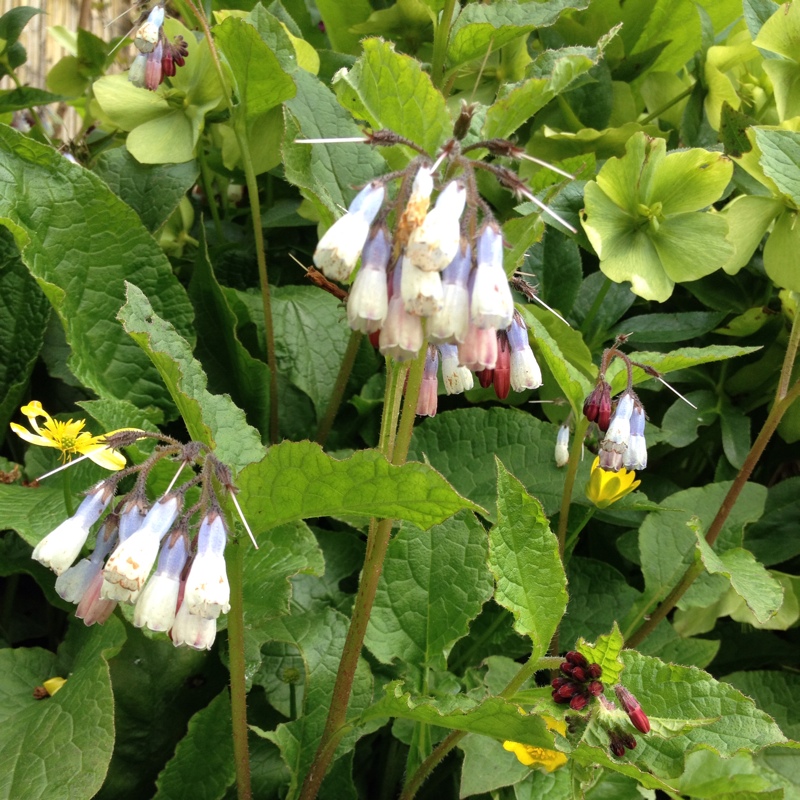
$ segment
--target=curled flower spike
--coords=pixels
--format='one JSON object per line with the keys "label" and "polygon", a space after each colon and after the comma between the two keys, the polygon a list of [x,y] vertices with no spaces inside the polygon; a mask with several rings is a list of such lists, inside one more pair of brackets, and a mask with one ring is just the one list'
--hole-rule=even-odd
{"label": "curled flower spike", "polygon": [[636,479],[635,472],[623,468],[616,472],[604,470],[600,465],[600,458],[596,457],[593,463],[589,481],[586,487],[586,496],[593,504],[602,509],[618,501],[637,488],[641,481]]}
{"label": "curled flower spike", "polygon": [[[84,430],[85,420],[61,422],[52,418],[43,408],[39,401],[32,401],[21,408],[21,412],[27,417],[33,432],[29,431],[17,423],[10,423],[10,427],[16,434],[29,443],[60,450],[62,462],[67,462],[76,454],[84,455],[105,469],[116,471],[125,467],[126,461],[125,456],[104,444],[106,437],[120,431],[114,431],[96,437]],[[40,425],[39,418],[45,420]]]}

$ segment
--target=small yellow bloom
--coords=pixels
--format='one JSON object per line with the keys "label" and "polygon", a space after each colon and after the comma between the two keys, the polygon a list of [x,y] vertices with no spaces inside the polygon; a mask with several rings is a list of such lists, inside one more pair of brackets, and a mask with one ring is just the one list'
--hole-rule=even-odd
{"label": "small yellow bloom", "polygon": [[[125,467],[127,459],[119,452],[104,445],[105,435],[95,436],[83,430],[86,420],[61,422],[52,418],[43,408],[39,401],[32,401],[20,409],[27,418],[34,433],[15,423],[9,423],[12,430],[24,440],[33,444],[60,450],[62,462],[67,461],[77,454],[85,455],[103,468],[116,471]],[[40,426],[38,418],[43,418],[44,422]]]}
{"label": "small yellow bloom", "polygon": [[593,462],[590,478],[586,486],[586,495],[591,502],[599,508],[603,509],[619,500],[634,490],[642,481],[635,480],[636,476],[634,471],[623,468],[616,472],[606,471],[599,466],[599,456]]}
{"label": "small yellow bloom", "polygon": [[66,682],[66,679],[61,677],[54,677],[43,682],[43,686],[49,696],[52,696],[61,689]]}
{"label": "small yellow bloom", "polygon": [[543,766],[547,772],[551,772],[564,765],[567,761],[567,756],[563,753],[557,751],[510,741],[505,741],[503,744],[504,749],[514,753],[519,761],[524,765],[529,766]]}

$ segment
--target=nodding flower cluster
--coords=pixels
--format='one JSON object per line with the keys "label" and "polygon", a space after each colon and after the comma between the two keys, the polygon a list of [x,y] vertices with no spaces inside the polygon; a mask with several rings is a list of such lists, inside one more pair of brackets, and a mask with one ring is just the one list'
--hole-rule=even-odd
{"label": "nodding flower cluster", "polygon": [[[605,435],[600,444],[599,468],[611,472],[617,472],[624,467],[628,470],[641,470],[647,466],[647,452],[644,434],[646,416],[642,403],[632,389],[632,366],[638,366],[658,378],[658,374],[649,366],[636,363],[617,349],[618,341],[603,354],[600,371],[595,387],[585,401],[583,409],[584,416],[596,425]],[[612,415],[611,387],[605,378],[606,370],[614,357],[622,359],[626,365],[628,376],[628,387],[618,398]]]}
{"label": "nodding flower cluster", "polygon": [[[214,480],[224,487],[238,508],[230,471],[204,445],[194,442],[184,445],[167,437],[136,431],[125,431],[107,436],[110,447],[122,447],[148,435],[164,441],[145,462],[122,470],[90,488],[75,514],[41,540],[31,556],[57,573],[56,590],[62,598],[77,605],[76,616],[89,625],[106,621],[119,602],[135,604],[134,625],[156,631],[168,631],[175,646],[184,644],[196,649],[210,649],[215,639],[217,617],[229,611],[229,588],[224,557],[228,533],[214,487]],[[151,504],[144,491],[151,468],[163,458],[176,459],[181,465],[172,483],[186,466],[198,466],[199,472]],[[90,530],[111,505],[122,478],[136,473],[135,487],[117,502],[100,524],[92,554],[74,564],[89,536]],[[184,510],[188,491],[199,486],[200,500]]]}
{"label": "nodding flower cluster", "polygon": [[[500,226],[477,190],[476,171],[482,168],[494,175],[503,186],[534,201],[563,224],[568,225],[536,199],[511,169],[466,157],[468,151],[483,149],[496,156],[526,158],[525,152],[504,140],[481,141],[462,149],[458,136],[465,134],[473,110],[466,106],[455,128],[456,137],[445,143],[435,163],[416,144],[387,130],[370,133],[363,141],[376,146],[405,144],[421,154],[404,170],[374,180],[361,190],[344,214],[321,238],[314,254],[314,262],[327,278],[341,282],[349,280],[360,257],[362,263],[353,281],[347,301],[347,316],[351,328],[377,337],[380,353],[401,362],[415,358],[427,342],[439,347],[427,349],[426,380],[434,387],[436,363],[441,355],[446,392],[457,393],[473,385],[469,371],[477,373],[484,388],[493,383],[498,397],[505,398],[509,392],[539,388],[543,379],[529,342],[526,326],[514,307],[514,300],[503,264],[503,238]],[[419,403],[420,413],[434,414],[436,391],[428,390],[427,400]],[[390,199],[388,188],[394,181],[401,181],[395,199]],[[387,221],[391,213],[397,221],[393,235]],[[437,180],[439,165],[450,180]],[[438,189],[432,208],[431,195]]]}
{"label": "nodding flower cluster", "polygon": [[138,87],[155,91],[164,79],[175,75],[177,67],[183,66],[188,55],[188,46],[183,36],[177,35],[173,42],[169,42],[163,29],[165,14],[164,5],[156,5],[150,12],[146,19],[137,29],[134,36],[134,44],[138,51],[129,71],[129,81]]}

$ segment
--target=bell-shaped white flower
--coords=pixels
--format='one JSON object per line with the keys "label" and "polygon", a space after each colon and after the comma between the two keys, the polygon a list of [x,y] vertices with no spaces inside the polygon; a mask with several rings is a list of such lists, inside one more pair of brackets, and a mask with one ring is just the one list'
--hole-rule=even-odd
{"label": "bell-shaped white flower", "polygon": [[541,370],[536,360],[528,339],[527,328],[518,316],[514,315],[507,333],[508,340],[511,348],[510,375],[511,388],[515,391],[523,391],[527,389],[535,389],[540,387],[542,383],[542,375]]}
{"label": "bell-shaped white flower", "polygon": [[624,455],[628,448],[631,435],[631,418],[634,406],[634,397],[632,392],[626,391],[619,399],[614,413],[605,436],[600,445],[599,462],[600,467],[605,470],[616,472],[623,467]]}
{"label": "bell-shaped white flower", "polygon": [[146,581],[158,554],[160,541],[173,524],[182,504],[182,498],[173,493],[164,497],[153,505],[140,528],[117,547],[110,557],[104,570],[103,598],[125,602],[133,602]]}
{"label": "bell-shaped white flower", "polygon": [[347,301],[347,313],[349,326],[364,333],[371,333],[381,328],[388,312],[388,296],[387,267],[391,252],[391,244],[385,227],[380,226],[368,240],[364,247],[362,257],[362,265],[352,285]]}
{"label": "bell-shaped white flower", "polygon": [[56,592],[67,602],[78,604],[97,575],[101,573],[105,559],[117,542],[117,520],[116,515],[110,513],[97,535],[95,548],[89,558],[83,559],[69,568],[58,577],[55,583]]}
{"label": "bell-shaped white flower", "polygon": [[321,238],[314,253],[313,259],[316,266],[330,279],[342,282],[348,279],[356,264],[369,234],[370,227],[382,205],[386,190],[382,184],[373,182],[364,188],[351,203],[346,214],[334,223]]}
{"label": "bell-shaped white flower", "polygon": [[623,455],[623,466],[630,470],[638,470],[645,469],[647,465],[647,451],[644,433],[645,425],[645,413],[641,403],[635,402],[630,422],[630,436],[627,449]]}
{"label": "bell-shaped white flower", "polygon": [[172,626],[175,619],[182,573],[188,554],[186,537],[182,533],[168,537],[162,546],[155,574],[149,579],[137,599],[134,614],[134,626],[139,627],[146,627],[154,631],[168,631]]}
{"label": "bell-shaped white flower", "polygon": [[210,650],[214,642],[216,634],[216,618],[206,618],[190,613],[187,603],[185,601],[180,604],[170,635],[175,646],[185,645],[198,650]]}
{"label": "bell-shaped white flower", "polygon": [[137,49],[143,54],[147,54],[153,52],[159,39],[164,20],[165,12],[164,7],[157,5],[150,12],[146,20],[137,30],[134,36],[134,43]]}
{"label": "bell-shaped white flower", "polygon": [[393,358],[398,361],[405,361],[416,357],[423,343],[423,331],[420,317],[410,314],[406,311],[404,302],[400,292],[400,287],[402,280],[403,264],[401,259],[395,267],[392,276],[391,291],[386,319],[380,331],[379,342],[379,349],[382,354]]}
{"label": "bell-shaped white flower", "polygon": [[442,273],[443,296],[441,309],[434,313],[430,319],[428,329],[431,341],[435,343],[462,343],[466,338],[469,326],[470,307],[468,281],[472,265],[472,250],[467,244],[463,249],[460,249],[455,257]]}
{"label": "bell-shaped white flower", "polygon": [[569,425],[561,425],[558,430],[555,448],[555,460],[556,466],[560,468],[566,465],[569,460],[569,442],[570,430]]}
{"label": "bell-shaped white flower", "polygon": [[418,269],[406,256],[402,258],[403,264],[401,284],[401,295],[407,312],[421,317],[429,317],[442,309],[443,303],[443,287],[439,272],[428,272]]}
{"label": "bell-shaped white flower", "polygon": [[438,403],[438,374],[439,354],[435,346],[429,346],[427,352],[416,410],[416,415],[432,417],[436,415]]}
{"label": "bell-shaped white flower", "polygon": [[497,335],[495,329],[481,329],[470,322],[467,335],[463,343],[458,344],[459,362],[474,372],[479,372],[485,369],[494,370],[497,362],[498,351]]}
{"label": "bell-shaped white flower", "polygon": [[440,272],[448,266],[458,253],[460,242],[460,218],[465,206],[466,190],[458,181],[452,181],[441,192],[433,209],[429,211],[422,223],[411,232],[406,249],[406,256],[419,270]]}
{"label": "bell-shaped white flower", "polygon": [[494,223],[488,223],[478,235],[477,250],[477,263],[471,293],[471,321],[479,328],[485,329],[506,330],[511,323],[514,308],[512,295],[503,266],[502,235],[498,226]]}
{"label": "bell-shaped white flower", "polygon": [[87,540],[91,526],[98,520],[113,496],[113,490],[102,481],[90,491],[82,502],[74,515],[63,522],[37,544],[32,553],[32,558],[53,570],[57,575],[61,575],[66,569],[72,565]]}
{"label": "bell-shaped white flower", "polygon": [[227,613],[230,608],[230,589],[226,571],[224,551],[227,540],[227,533],[221,513],[217,510],[211,510],[201,522],[197,539],[197,551],[186,580],[184,599],[190,613],[205,618],[215,619],[222,613]]}
{"label": "bell-shaped white flower", "polygon": [[472,372],[466,367],[459,364],[458,348],[451,344],[440,344],[439,349],[442,360],[442,374],[445,390],[448,395],[461,393],[473,388],[474,380]]}

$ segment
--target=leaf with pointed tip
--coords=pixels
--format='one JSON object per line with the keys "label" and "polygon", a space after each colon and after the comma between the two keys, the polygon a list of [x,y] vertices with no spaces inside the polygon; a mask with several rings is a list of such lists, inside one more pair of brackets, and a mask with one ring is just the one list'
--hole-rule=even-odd
{"label": "leaf with pointed tip", "polygon": [[130,282],[127,286],[127,303],[119,310],[119,317],[126,331],[151,359],[160,373],[180,411],[192,439],[203,442],[214,449],[218,458],[237,472],[262,457],[264,450],[258,432],[247,424],[243,413],[227,395],[213,395],[206,390],[207,378],[199,363],[194,359],[188,342],[182,338],[172,325],[157,315],[144,293]]}
{"label": "leaf with pointed tip", "polygon": [[514,614],[516,631],[530,637],[533,643],[533,659],[544,654],[564,613],[567,601],[566,578],[558,550],[558,541],[551,531],[540,502],[527,493],[521,482],[509,474],[498,458],[497,463],[498,481],[497,522],[490,531],[490,566],[497,583],[495,600]]}
{"label": "leaf with pointed tip", "polygon": [[624,645],[624,641],[618,625],[615,623],[610,633],[600,636],[594,645],[587,643],[582,637],[576,644],[576,649],[585,656],[590,663],[598,663],[602,669],[602,679],[605,685],[611,685],[616,683],[623,669],[623,665],[619,657]]}
{"label": "leaf with pointed tip", "polygon": [[[155,405],[169,413],[175,408],[147,356],[128,338],[115,317],[125,298],[124,280],[134,281],[152,297],[156,313],[170,321],[184,337],[192,337],[192,312],[187,298],[162,251],[141,224],[134,212],[114,195],[98,177],[80,166],[73,164],[50,148],[0,125],[0,177],[5,189],[0,195],[0,219],[13,233],[22,259],[58,314],[71,349],[69,367],[82,384],[102,397],[122,398],[140,406]],[[43,214],[47,215],[47,225],[40,222]]]}

